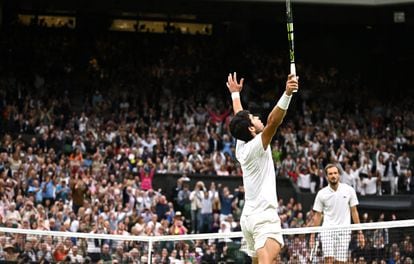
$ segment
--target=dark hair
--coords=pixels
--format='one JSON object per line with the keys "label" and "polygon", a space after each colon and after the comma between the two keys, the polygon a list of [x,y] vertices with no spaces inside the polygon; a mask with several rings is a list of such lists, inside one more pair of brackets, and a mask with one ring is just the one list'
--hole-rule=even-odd
{"label": "dark hair", "polygon": [[247,110],[242,110],[244,111],[239,111],[233,118],[230,123],[230,131],[232,135],[233,136],[238,139],[246,142],[250,141],[253,137],[250,131],[249,132],[249,127],[252,126],[251,120],[249,114],[250,116],[250,112]]}

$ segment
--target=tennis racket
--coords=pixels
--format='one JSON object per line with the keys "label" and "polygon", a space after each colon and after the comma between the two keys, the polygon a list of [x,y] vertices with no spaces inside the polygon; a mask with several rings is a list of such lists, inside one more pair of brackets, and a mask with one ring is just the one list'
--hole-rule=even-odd
{"label": "tennis racket", "polygon": [[286,6],[287,26],[287,30],[289,46],[290,67],[290,74],[296,75],[295,59],[294,46],[294,34],[293,17],[291,5],[291,1],[290,0],[286,0]]}

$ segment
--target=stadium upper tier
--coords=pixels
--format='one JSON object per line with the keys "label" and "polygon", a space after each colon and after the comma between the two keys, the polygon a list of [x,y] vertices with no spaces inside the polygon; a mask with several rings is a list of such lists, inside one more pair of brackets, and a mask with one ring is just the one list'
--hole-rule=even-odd
{"label": "stadium upper tier", "polygon": [[[412,0],[295,0],[294,3],[318,4],[331,4],[335,5],[339,4],[344,5],[359,5],[374,6],[385,5],[406,4],[410,4],[414,3],[414,1]],[[258,2],[271,2],[275,3],[280,2],[285,2],[285,0],[261,0]],[[242,1],[249,2],[254,2],[251,0],[226,0],[229,1],[233,1],[238,2]],[[224,1],[222,0],[215,0],[218,1]]]}

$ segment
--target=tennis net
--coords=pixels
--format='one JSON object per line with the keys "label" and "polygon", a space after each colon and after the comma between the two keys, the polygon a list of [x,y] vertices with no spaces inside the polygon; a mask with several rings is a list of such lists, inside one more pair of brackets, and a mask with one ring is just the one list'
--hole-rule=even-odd
{"label": "tennis net", "polygon": [[[204,234],[156,236],[134,236],[127,233],[119,234],[105,234],[111,230],[103,230],[92,233],[77,233],[0,227],[0,263],[128,263],[250,263],[249,258],[244,252],[245,244],[241,232],[216,233]],[[323,263],[325,258],[331,257],[339,261],[343,261],[347,263],[411,263],[414,256],[413,242],[414,234],[414,220],[401,220],[395,221],[370,223],[344,226],[283,229],[285,245],[281,251],[279,263]]]}

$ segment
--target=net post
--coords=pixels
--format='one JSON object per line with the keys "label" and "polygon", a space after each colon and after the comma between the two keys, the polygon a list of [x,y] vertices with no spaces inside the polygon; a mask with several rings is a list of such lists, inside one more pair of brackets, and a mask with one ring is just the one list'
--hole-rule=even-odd
{"label": "net post", "polygon": [[152,237],[150,237],[148,243],[149,243],[148,246],[148,264],[151,264],[152,262],[152,255],[153,241]]}

